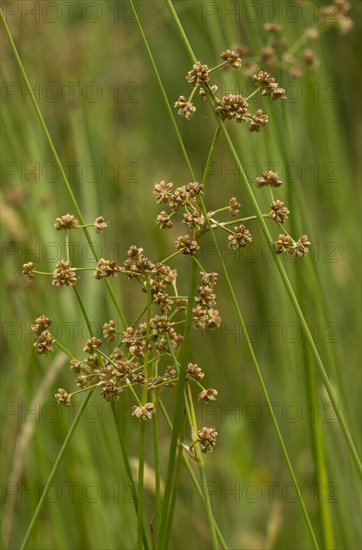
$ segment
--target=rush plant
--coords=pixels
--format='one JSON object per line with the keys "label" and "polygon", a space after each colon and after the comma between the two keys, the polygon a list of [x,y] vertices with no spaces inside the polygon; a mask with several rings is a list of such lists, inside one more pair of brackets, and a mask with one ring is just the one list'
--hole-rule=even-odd
{"label": "rush plant", "polygon": [[[289,481],[295,489],[304,535],[303,544],[311,548],[335,548],[340,538],[333,523],[333,511],[323,492],[330,481],[324,433],[312,418],[308,423],[319,518],[305,494],[300,468],[296,465],[293,444],[285,434],[274,405],[265,355],[260,354],[247,332],[247,310],[238,294],[238,282],[222,252],[236,255],[257,242],[261,247],[265,241],[272,260],[263,278],[277,280],[300,326],[303,342],[298,369],[305,374],[304,390],[308,403],[315,404],[320,393],[327,397],[338,426],[339,442],[353,471],[352,479],[360,478],[362,470],[354,434],[333,374],[328,354],[318,348],[310,327],[301,288],[303,277],[308,277],[317,294],[319,279],[309,263],[313,244],[307,219],[300,232],[292,216],[300,218],[299,203],[292,198],[287,179],[272,167],[263,170],[253,179],[247,176],[242,143],[252,134],[258,140],[273,127],[276,139],[285,117],[282,105],[289,96],[283,78],[301,78],[304,70],[317,72],[321,63],[313,49],[322,32],[336,27],[344,34],[352,28],[348,1],[338,0],[320,7],[318,21],[303,29],[290,44],[278,21],[267,21],[260,32],[265,41],[260,46],[223,43],[217,57],[210,54],[206,62],[191,44],[196,41],[186,31],[172,1],[166,0],[161,8],[190,67],[182,76],[186,85],[173,100],[169,100],[167,77],[162,76],[142,21],[142,5],[128,1],[162,99],[164,111],[172,127],[188,174],[177,179],[166,165],[161,177],[148,193],[144,203],[159,209],[151,228],[167,245],[167,253],[159,256],[140,240],[133,239],[124,256],[110,257],[99,254],[93,238],[103,238],[114,222],[99,210],[95,218],[83,214],[83,206],[76,197],[30,83],[30,74],[23,64],[3,12],[0,19],[45,139],[60,175],[70,205],[47,222],[46,234],[61,235],[65,254],[51,267],[27,260],[22,267],[24,279],[32,284],[42,281],[59,294],[53,300],[70,300],[88,331],[81,344],[58,337],[53,328],[57,320],[39,303],[35,306],[38,313],[32,325],[35,352],[43,357],[61,353],[64,368],[71,372],[67,386],[58,388],[53,394],[59,405],[71,410],[78,398],[82,403],[62,444],[26,531],[21,548],[29,548],[40,516],[47,504],[47,489],[57,478],[64,458],[80,430],[80,422],[91,396],[103,398],[103,407],[111,409],[118,441],[112,445],[112,459],[121,462],[130,491],[133,510],[126,540],[121,539],[118,547],[167,549],[177,547],[178,528],[175,517],[179,508],[187,505],[186,487],[190,483],[199,501],[199,512],[190,518],[193,528],[201,531],[205,547],[228,548],[238,544],[211,498],[209,471],[218,460],[218,451],[226,437],[226,426],[204,421],[202,408],[216,404],[227,389],[226,376],[216,376],[217,364],[206,365],[196,343],[201,334],[219,334],[225,317],[236,316],[243,337],[242,346],[273,426],[275,439]],[[223,147],[236,166],[240,187],[225,200],[216,203],[211,180],[212,162]],[[189,153],[179,120],[192,126],[201,116],[209,119],[201,138],[209,145],[201,172]],[[92,294],[102,294],[112,312],[107,318],[104,310],[98,312],[97,322],[102,326],[102,334],[95,333]],[[216,252],[215,266],[211,270],[201,253],[205,242],[212,242]],[[78,238],[89,244],[92,260],[83,263],[75,251]],[[224,77],[250,91],[246,94],[223,92]],[[122,288],[124,296],[137,296],[137,312],[132,301],[120,300],[115,289]],[[131,434],[120,409],[130,403]],[[223,285],[221,304],[217,301],[221,280]],[[288,143],[282,140],[280,147],[288,154]],[[196,544],[190,531],[189,548]],[[271,536],[270,547],[278,547]],[[274,151],[268,142],[265,151]]]}

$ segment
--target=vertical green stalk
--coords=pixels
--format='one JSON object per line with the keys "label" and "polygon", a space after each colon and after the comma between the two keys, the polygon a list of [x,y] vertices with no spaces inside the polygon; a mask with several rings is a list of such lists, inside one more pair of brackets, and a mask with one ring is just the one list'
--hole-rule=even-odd
{"label": "vertical green stalk", "polygon": [[[166,530],[164,536],[164,546],[167,550],[169,547],[169,540],[171,533],[173,522],[174,512],[177,498],[177,494],[180,474],[181,472],[181,462],[183,454],[183,449],[181,444],[179,443],[183,441],[185,435],[186,423],[187,418],[184,408],[178,443],[178,449],[175,468],[175,473],[169,507],[169,513],[168,522],[166,526]],[[172,430],[172,424],[171,427]]]}
{"label": "vertical green stalk", "polygon": [[[138,511],[137,534],[137,549],[142,549],[142,536],[144,523],[143,522],[144,512],[143,508],[144,504],[144,474],[145,452],[145,444],[146,422],[142,418],[140,422],[139,443],[138,480]],[[145,383],[142,389],[142,396],[141,401],[144,406],[147,402],[148,394],[147,381],[149,374],[148,362],[149,358],[150,318],[151,320],[151,289],[149,279],[146,283],[147,289],[147,310],[146,347],[144,355],[144,361]]]}
{"label": "vertical green stalk", "polygon": [[[328,376],[298,301],[283,265],[280,257],[274,254],[273,257],[283,283],[297,316],[301,326],[303,334],[311,350],[314,359],[319,369],[321,376],[335,413],[337,417],[349,451],[357,469],[362,478],[362,465],[358,453],[351,436],[343,414],[339,408],[332,384],[329,380]],[[208,93],[207,96],[210,103],[216,120],[240,176],[244,187],[253,206],[259,223],[265,238],[271,251],[274,252],[273,240],[266,224],[259,206],[245,172],[241,164],[231,139],[221,118],[215,111],[216,103],[212,94]],[[171,0],[166,0],[171,16],[192,61],[196,63],[196,57],[175,10]]]}
{"label": "vertical green stalk", "polygon": [[53,466],[46,483],[36,508],[21,545],[20,550],[26,550],[37,520],[44,505],[47,494],[47,489],[53,482],[57,474],[60,465],[63,459],[65,453],[69,445],[73,435],[86,408],[89,400],[94,390],[90,390],[82,404],[72,423],[68,433],[64,441]]}
{"label": "vertical green stalk", "polygon": [[188,359],[191,336],[192,316],[192,311],[194,300],[196,280],[196,276],[197,264],[192,261],[190,283],[190,288],[188,298],[188,303],[184,333],[184,340],[182,348],[180,363],[179,378],[177,389],[176,401],[173,426],[170,445],[165,487],[165,491],[163,499],[162,516],[162,529],[160,549],[167,549],[164,545],[165,536],[168,528],[168,523],[173,520],[169,515],[172,492],[172,488],[174,484],[175,468],[177,445],[182,422],[184,403],[184,390],[186,377],[187,359]]}
{"label": "vertical green stalk", "polygon": [[[111,406],[116,428],[121,449],[122,455],[123,460],[129,482],[132,489],[132,496],[136,514],[138,514],[138,501],[137,494],[135,490],[135,484],[133,478],[132,472],[127,452],[126,444],[123,432],[119,423],[118,415],[115,402],[111,400]],[[145,550],[149,548],[145,531],[143,528],[143,542]]]}
{"label": "vertical green stalk", "polygon": [[146,424],[144,420],[140,420],[139,445],[139,450],[138,473],[138,500],[137,523],[137,550],[142,550],[143,519],[144,485],[144,464],[145,442],[145,434]]}
{"label": "vertical green stalk", "polygon": [[[153,430],[153,437],[154,459],[155,481],[155,546],[157,549],[157,542],[159,539],[160,528],[162,519],[161,490],[160,460],[159,451],[159,442],[158,419],[157,414],[152,414]],[[156,403],[156,397],[153,391],[152,399],[153,403]]]}

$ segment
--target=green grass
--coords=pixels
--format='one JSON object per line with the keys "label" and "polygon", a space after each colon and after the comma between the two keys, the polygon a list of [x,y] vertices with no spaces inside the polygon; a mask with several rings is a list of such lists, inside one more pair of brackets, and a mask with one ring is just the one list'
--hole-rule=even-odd
{"label": "green grass", "polygon": [[[175,114],[179,135],[175,130],[172,104],[179,95],[188,93],[185,75],[191,66],[189,44],[181,38],[164,2],[135,2],[149,52],[145,48],[136,22],[124,22],[132,13],[127,2],[120,3],[121,21],[115,23],[112,11],[104,8],[97,24],[85,21],[81,11],[73,23],[64,16],[55,24],[14,17],[7,19],[31,86],[41,90],[38,106],[55,149],[50,148],[29,96],[20,93],[23,80],[3,34],[3,86],[17,86],[15,94],[3,97],[2,183],[3,299],[3,547],[19,548],[36,510],[41,491],[54,467],[53,495],[45,499],[30,537],[28,548],[135,548],[145,533],[151,548],[149,523],[155,524],[155,461],[154,448],[159,451],[159,485],[165,488],[161,517],[174,515],[173,525],[161,524],[164,548],[209,548],[222,542],[220,531],[228,548],[313,548],[309,526],[321,548],[358,548],[361,540],[359,520],[360,480],[344,437],[349,434],[360,453],[359,290],[356,258],[360,249],[358,228],[360,167],[359,156],[359,2],[352,2],[355,28],[344,37],[332,28],[313,46],[320,59],[320,68],[298,80],[299,101],[260,102],[270,117],[269,125],[258,134],[250,134],[244,125],[222,124],[212,159],[204,201],[207,212],[222,207],[234,195],[242,202],[241,216],[267,211],[271,202],[267,191],[242,187],[273,161],[279,174],[294,162],[300,172],[294,182],[291,173],[275,196],[285,201],[291,213],[286,226],[295,237],[307,232],[312,242],[311,254],[299,262],[275,259],[267,248],[268,234],[251,221],[256,261],[242,251],[232,253],[225,248],[225,237],[217,233],[204,236],[198,258],[206,270],[221,273],[216,292],[223,325],[214,335],[193,330],[180,362],[180,373],[189,361],[196,362],[205,370],[206,387],[218,388],[217,404],[195,405],[197,426],[215,426],[219,434],[216,451],[205,457],[205,469],[191,461],[191,478],[177,449],[183,400],[182,389],[167,390],[164,403],[174,427],[173,431],[159,410],[157,425],[146,424],[143,490],[138,489],[145,508],[137,517],[130,479],[136,480],[139,457],[139,426],[131,416],[131,397],[122,397],[114,410],[94,391],[87,406],[81,393],[74,411],[59,407],[53,397],[58,387],[74,388],[73,376],[64,358],[36,356],[29,327],[42,312],[52,318],[62,332],[61,342],[77,356],[82,350],[86,325],[73,291],[54,288],[41,277],[26,285],[20,267],[37,252],[42,271],[52,271],[64,236],[52,229],[55,218],[69,211],[89,221],[102,214],[111,224],[101,236],[76,234],[75,265],[92,265],[92,253],[122,262],[131,243],[141,245],[150,259],[162,259],[173,253],[180,226],[164,233],[153,222],[159,210],[152,199],[153,185],[163,179],[181,185],[193,179],[201,181],[217,124],[209,105],[197,101],[197,111],[190,123]],[[231,17],[202,16],[205,3],[181,1],[173,4],[197,58],[211,66],[218,64],[220,52],[235,42],[249,42],[254,53],[267,39],[262,27],[266,14],[256,23]],[[94,333],[111,317],[133,321],[147,303],[135,285],[118,276],[107,288],[82,271],[77,288]],[[74,103],[68,102],[64,82],[79,82],[84,93],[86,83],[96,82],[103,92],[94,104],[79,93]],[[179,293],[189,294],[191,262],[177,257],[172,260],[179,271]],[[298,23],[282,21],[291,44],[312,20],[308,8]],[[50,168],[54,169],[55,150],[76,200],[73,204],[63,180],[50,181]],[[57,102],[47,101],[44,90],[48,82],[58,83],[64,93]],[[219,74],[227,89],[244,80],[242,73],[227,71]],[[302,492],[305,514],[296,500],[286,456]],[[205,511],[194,483],[206,483],[210,493]],[[291,77],[282,71],[274,76],[292,93]],[[287,276],[313,338],[309,338],[289,286]],[[331,401],[346,421],[343,434]],[[80,414],[76,425],[73,418],[82,405],[90,415]],[[74,431],[61,457],[59,453],[70,430]],[[268,222],[273,241],[280,231]],[[24,170],[37,168],[35,181]],[[121,97],[114,102],[115,81]],[[185,442],[190,443],[190,428],[185,429]],[[213,535],[213,515],[218,525]]]}

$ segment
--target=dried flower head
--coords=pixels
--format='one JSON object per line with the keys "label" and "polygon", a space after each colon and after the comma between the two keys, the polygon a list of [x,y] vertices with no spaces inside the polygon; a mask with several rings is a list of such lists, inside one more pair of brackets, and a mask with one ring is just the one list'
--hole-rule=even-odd
{"label": "dried flower head", "polygon": [[276,223],[280,224],[284,224],[288,217],[289,211],[287,207],[285,207],[283,202],[279,200],[275,200],[271,205],[271,210],[270,215],[272,219],[276,221]]}
{"label": "dried flower head", "polygon": [[198,431],[198,440],[200,444],[201,451],[204,453],[212,452],[216,444],[216,440],[218,433],[214,428],[210,428],[204,427]]}
{"label": "dried flower head", "polygon": [[310,49],[305,49],[302,55],[303,60],[310,71],[314,71],[318,69],[319,65],[320,64],[318,59],[316,56],[314,51]]}
{"label": "dried flower head", "polygon": [[120,265],[119,267],[115,261],[111,260],[106,260],[102,258],[99,258],[97,268],[93,275],[96,279],[107,278],[111,276],[114,277],[121,271]]}
{"label": "dried flower head", "polygon": [[34,324],[31,328],[34,333],[38,335],[39,335],[44,331],[48,329],[51,324],[51,319],[43,315],[36,319]]}
{"label": "dried flower head", "polygon": [[103,327],[103,335],[105,339],[109,342],[114,342],[115,340],[116,328],[116,324],[114,320],[110,320],[109,322],[104,324]]}
{"label": "dried flower head", "polygon": [[54,226],[58,231],[66,229],[68,230],[72,229],[77,228],[79,224],[78,220],[73,216],[75,215],[66,214],[62,216],[57,218],[54,224]]}
{"label": "dried flower head", "polygon": [[55,396],[59,404],[62,404],[69,407],[71,404],[71,396],[65,389],[61,388],[59,388],[57,394],[56,392]]}
{"label": "dried flower head", "polygon": [[186,119],[190,119],[196,111],[196,108],[193,103],[188,101],[185,96],[179,96],[178,100],[174,103],[174,107],[178,110],[178,114],[185,117]]}
{"label": "dried flower head", "polygon": [[112,378],[107,378],[102,381],[102,386],[101,395],[106,401],[110,401],[113,400],[118,401],[120,393],[122,393],[123,389],[118,386],[117,383],[116,379]]}
{"label": "dried flower head", "polygon": [[75,271],[73,271],[70,260],[60,260],[57,264],[55,269],[53,273],[52,285],[59,287],[66,286],[71,286],[75,285],[77,279],[76,276]]}
{"label": "dried flower head", "polygon": [[200,305],[197,305],[196,307],[192,309],[192,317],[195,328],[204,328],[207,326],[208,320],[208,312],[203,309]]}
{"label": "dried flower head", "polygon": [[78,360],[74,358],[70,360],[70,367],[74,372],[79,373],[81,372],[81,362]]}
{"label": "dried flower head", "polygon": [[197,61],[193,66],[193,67],[188,73],[186,77],[186,80],[193,86],[194,86],[199,83],[203,84],[208,82],[209,81],[209,77],[208,73],[209,69],[207,65],[205,64],[201,64],[201,62]]}
{"label": "dried flower head", "polygon": [[106,229],[108,225],[103,216],[98,216],[100,217],[97,217],[94,223],[94,226],[97,234],[101,233],[104,229]]}
{"label": "dried flower head", "polygon": [[264,126],[268,123],[269,119],[268,115],[265,114],[262,109],[258,109],[255,113],[254,115],[251,115],[249,124],[249,128],[250,132],[259,132],[263,126]]}
{"label": "dried flower head", "polygon": [[263,26],[265,31],[270,33],[275,34],[280,33],[282,29],[282,25],[280,23],[273,21],[275,22],[266,22]]}
{"label": "dried flower head", "polygon": [[233,50],[229,49],[228,49],[221,54],[221,59],[222,59],[228,63],[229,65],[238,70],[241,68],[242,61],[237,52]]}
{"label": "dried flower head", "polygon": [[44,330],[38,337],[36,341],[33,345],[36,349],[38,354],[45,355],[49,353],[54,351],[52,345],[55,341],[56,341],[48,330]]}
{"label": "dried flower head", "polygon": [[293,251],[293,255],[296,257],[304,257],[309,251],[310,246],[310,242],[308,236],[306,235],[302,235],[295,243]]}
{"label": "dried flower head", "polygon": [[197,364],[189,363],[187,367],[186,374],[186,378],[189,379],[194,379],[199,381],[203,379],[204,375],[204,374],[201,369]]}
{"label": "dried flower head", "polygon": [[308,40],[313,43],[317,42],[319,38],[319,32],[318,28],[314,27],[310,27],[305,30],[305,34]]}
{"label": "dried flower head", "polygon": [[260,49],[260,56],[262,60],[262,62],[270,66],[274,66],[277,60],[277,56],[274,47],[270,46],[267,46]]}
{"label": "dried flower head", "polygon": [[259,73],[252,76],[252,79],[257,85],[261,87],[262,91],[262,95],[269,95],[272,100],[283,99],[285,98],[285,89],[281,88],[275,80],[268,72],[264,71],[259,71]]}
{"label": "dried flower head", "polygon": [[[199,94],[202,98],[203,101],[207,101],[207,95],[203,87],[200,87],[199,90]],[[211,93],[215,95],[218,91],[218,89],[219,89],[217,84],[212,84],[214,85],[209,85],[209,89],[211,92]]]}
{"label": "dried flower head", "polygon": [[203,215],[197,211],[195,211],[191,213],[187,212],[183,214],[183,219],[182,223],[187,224],[190,229],[194,229],[199,230],[205,225],[205,219]]}
{"label": "dried flower head", "polygon": [[208,311],[208,317],[207,326],[210,330],[211,329],[219,328],[221,324],[222,320],[217,309],[211,308]]}
{"label": "dried flower head", "polygon": [[184,256],[197,254],[196,253],[199,248],[199,246],[196,241],[192,240],[189,235],[185,235],[177,238],[176,242],[175,240],[175,245],[177,249],[181,251],[181,252]]}
{"label": "dried flower head", "polygon": [[154,185],[153,195],[155,199],[157,204],[166,203],[168,203],[170,198],[172,194],[172,191],[173,183],[165,183],[165,181],[161,181],[160,183]]}
{"label": "dried flower head", "polygon": [[96,337],[92,337],[86,341],[86,344],[82,350],[88,354],[92,354],[96,352],[102,344],[102,340]]}
{"label": "dried flower head", "polygon": [[241,205],[240,204],[235,197],[232,197],[229,201],[229,208],[231,215],[235,217],[238,213]]}
{"label": "dried flower head", "polygon": [[234,119],[238,123],[245,121],[250,114],[248,108],[248,103],[246,99],[242,96],[237,94],[230,94],[225,96],[219,101],[217,106],[215,110],[219,113],[223,120],[228,119]]}
{"label": "dried flower head", "polygon": [[134,416],[143,420],[150,419],[155,411],[155,408],[153,403],[146,403],[145,405],[141,406],[134,406],[132,410],[132,416]]}
{"label": "dried flower head", "polygon": [[280,187],[283,183],[279,178],[278,174],[270,170],[269,171],[263,172],[262,175],[256,178],[256,185],[260,188],[269,185],[273,187]]}
{"label": "dried flower head", "polygon": [[229,235],[228,239],[229,241],[229,247],[234,250],[241,248],[246,246],[248,242],[252,242],[252,236],[250,232],[243,224],[239,226],[235,226],[233,234]]}
{"label": "dried flower head", "polygon": [[30,262],[23,264],[23,269],[22,273],[28,280],[32,280],[34,277],[33,271],[34,271],[36,267],[34,263],[33,262]]}
{"label": "dried flower head", "polygon": [[293,249],[294,245],[294,241],[293,240],[289,235],[281,234],[275,242],[274,244],[276,253],[279,254],[286,252]]}
{"label": "dried flower head", "polygon": [[156,221],[155,223],[160,226],[161,229],[165,229],[172,228],[174,224],[173,223],[169,215],[166,211],[161,211],[161,213],[157,216]]}
{"label": "dried flower head", "polygon": [[209,401],[215,401],[218,394],[217,390],[213,388],[209,388],[209,389],[201,391],[198,396],[198,400]]}
{"label": "dried flower head", "polygon": [[338,16],[337,20],[337,24],[341,34],[345,34],[347,33],[353,28],[354,24],[353,20],[349,17],[347,17],[342,14]]}
{"label": "dried flower head", "polygon": [[202,285],[208,285],[213,286],[216,284],[218,277],[218,273],[214,272],[208,273],[201,272],[203,273],[200,273]]}

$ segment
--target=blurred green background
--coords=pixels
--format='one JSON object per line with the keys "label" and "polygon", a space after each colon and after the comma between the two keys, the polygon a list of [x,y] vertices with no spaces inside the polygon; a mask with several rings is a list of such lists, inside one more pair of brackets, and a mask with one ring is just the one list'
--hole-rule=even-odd
{"label": "blurred green background", "polygon": [[[190,178],[128,2],[58,2],[5,2],[3,9],[46,122],[84,216],[90,224],[100,214],[110,221],[108,230],[94,238],[101,256],[122,262],[131,243],[139,245],[154,262],[174,252],[173,240],[185,231],[181,223],[169,232],[161,232],[154,222],[159,209],[152,199],[153,185],[163,179],[182,186]],[[287,224],[295,238],[306,232],[312,241],[311,254],[301,262],[284,261],[356,442],[360,442],[360,287],[359,283],[360,119],[360,1],[353,1],[351,14],[355,27],[345,36],[333,27],[312,47],[321,61],[319,69],[296,80],[278,67],[274,75],[290,96],[288,100],[271,104],[268,99],[257,100],[270,116],[270,124],[258,134],[249,133],[244,125],[227,125],[251,181],[272,163],[286,184],[276,194],[292,212]],[[8,45],[2,33],[2,304],[2,491],[4,549],[19,547],[47,477],[76,412],[77,404],[69,410],[58,406],[52,396],[59,387],[74,388],[73,374],[63,356],[36,356],[30,326],[41,313],[52,318],[62,342],[76,354],[81,352],[87,332],[72,292],[52,287],[49,280],[39,277],[28,283],[21,275],[22,263],[33,260],[43,271],[51,271],[64,253],[63,237],[53,229],[55,218],[73,210]],[[224,324],[213,334],[193,330],[191,358],[206,371],[205,384],[218,389],[220,398],[214,406],[197,406],[200,425],[214,425],[219,433],[217,449],[206,460],[214,513],[230,549],[292,548],[303,549],[312,547],[267,408],[222,276],[217,287],[218,307]],[[253,246],[235,253],[226,248],[226,236],[217,236],[236,291],[317,536],[322,536],[310,424],[316,421],[322,430],[329,484],[321,490],[332,513],[336,548],[360,548],[359,483],[327,395],[317,375],[318,399],[310,404],[306,394],[306,367],[310,361],[299,326],[257,224],[252,222]],[[135,548],[135,517],[109,405],[95,394],[71,442],[31,540],[30,548]],[[252,57],[269,41],[262,23],[269,21],[271,5],[291,45],[313,23],[315,2],[205,2],[181,0],[173,2],[199,60],[211,66],[218,64],[220,53],[233,44],[249,45]],[[191,64],[174,28],[164,2],[149,0],[135,3],[171,104],[190,90],[184,78]],[[182,473],[171,548],[210,548],[204,510],[186,474]],[[208,210],[224,207],[233,195],[242,203],[241,216],[253,214],[225,145],[220,138],[214,159],[205,200]],[[197,111],[192,121],[176,118],[195,172],[200,180],[216,124],[209,106],[196,99]],[[116,314],[105,293],[105,287],[85,272],[78,284],[96,331]],[[144,306],[144,296],[133,283],[119,277],[111,283],[130,322]],[[226,94],[241,90],[251,80],[242,72],[223,71],[216,79]],[[131,420],[129,403],[120,402],[131,457],[137,457],[138,428]],[[210,236],[204,236],[199,258],[207,270],[221,271]],[[77,231],[74,246],[74,265],[93,265],[89,248]],[[187,292],[190,261],[176,258],[180,290]],[[168,429],[161,423],[160,445],[166,465],[169,442]],[[264,211],[269,211],[270,197],[264,189],[255,191]],[[152,486],[150,482],[146,525],[152,521]],[[173,395],[169,390],[166,401],[172,413]],[[152,469],[152,443],[150,438],[148,462]]]}

